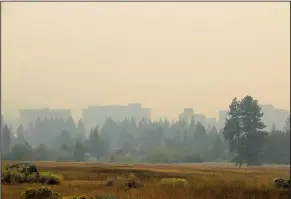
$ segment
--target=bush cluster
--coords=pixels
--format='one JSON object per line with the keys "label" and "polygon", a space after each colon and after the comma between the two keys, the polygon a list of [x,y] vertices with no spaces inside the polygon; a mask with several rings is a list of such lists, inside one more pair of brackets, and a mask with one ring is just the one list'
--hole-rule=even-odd
{"label": "bush cluster", "polygon": [[48,172],[41,172],[39,177],[38,180],[40,183],[52,185],[59,185],[61,183],[62,179],[63,178],[59,175]]}
{"label": "bush cluster", "polygon": [[169,187],[173,188],[171,187],[178,188],[184,188],[188,186],[188,181],[186,179],[178,178],[162,178],[160,182],[163,187]]}
{"label": "bush cluster", "polygon": [[81,196],[75,196],[67,197],[63,197],[63,199],[118,199],[116,196],[112,195],[96,196],[91,197],[87,196],[83,196],[85,195]]}
{"label": "bush cluster", "polygon": [[33,174],[28,173],[24,173],[16,169],[12,169],[4,168],[2,171],[1,182],[6,184],[23,183],[39,183],[53,185],[57,185],[61,183],[62,177],[56,174],[51,173],[47,172],[41,172],[39,177],[37,177],[37,175],[33,173]]}
{"label": "bush cluster", "polygon": [[[60,195],[56,192],[54,192],[51,188],[46,186],[43,186],[39,188],[28,188],[22,193],[20,198],[23,199],[61,199]],[[78,196],[62,197],[62,199],[117,199],[117,197],[113,195],[110,195],[98,196],[91,197],[84,195],[82,196]]]}
{"label": "bush cluster", "polygon": [[24,173],[21,172],[16,169],[3,169],[2,171],[1,182],[9,184],[18,183],[33,183],[37,181],[37,177],[36,174],[32,174]]}
{"label": "bush cluster", "polygon": [[125,189],[134,188],[138,188],[143,186],[143,185],[136,175],[135,175],[132,173],[127,176],[128,177],[122,176],[117,176],[117,178],[111,178],[113,177],[108,178],[104,181],[104,185],[107,186],[116,186],[118,188]]}
{"label": "bush cluster", "polygon": [[22,199],[60,199],[60,195],[56,192],[53,192],[51,188],[46,186],[42,186],[44,187],[36,188],[28,188],[22,193],[21,198]]}
{"label": "bush cluster", "polygon": [[84,195],[82,196],[77,196],[65,197],[62,199],[90,199],[92,198]]}

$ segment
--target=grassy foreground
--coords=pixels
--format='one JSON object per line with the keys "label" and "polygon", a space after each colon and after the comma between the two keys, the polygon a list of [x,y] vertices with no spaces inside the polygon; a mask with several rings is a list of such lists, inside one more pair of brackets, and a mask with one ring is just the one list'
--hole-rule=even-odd
{"label": "grassy foreground", "polygon": [[[41,172],[53,172],[62,175],[64,179],[60,185],[50,185],[51,188],[62,196],[82,196],[80,195],[95,196],[113,194],[120,199],[200,199],[232,199],[236,198],[240,199],[244,198],[249,199],[271,199],[288,198],[291,191],[273,188],[272,179],[276,177],[290,178],[290,167],[273,167],[269,166],[259,167],[238,167],[226,165],[196,164],[175,164],[171,165],[153,164],[108,164],[86,163],[66,163],[44,162],[37,162],[35,163]],[[133,189],[126,191],[118,189],[114,187],[107,187],[103,185],[103,181],[110,177],[126,175],[134,173],[141,181],[145,186],[141,188]],[[5,199],[18,199],[21,194],[26,188],[31,187],[37,188],[43,186],[40,184],[24,184],[2,185],[2,197]],[[160,179],[172,177],[185,179],[189,182],[187,187],[175,188],[164,186]],[[13,162],[2,161],[2,166]]]}

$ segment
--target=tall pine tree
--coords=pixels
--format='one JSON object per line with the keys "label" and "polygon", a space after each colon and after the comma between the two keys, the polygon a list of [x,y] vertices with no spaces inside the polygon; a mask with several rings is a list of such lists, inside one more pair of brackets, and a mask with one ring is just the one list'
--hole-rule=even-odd
{"label": "tall pine tree", "polygon": [[233,161],[240,165],[244,164],[251,165],[257,165],[261,164],[262,159],[263,145],[265,140],[266,132],[263,130],[266,126],[262,123],[261,119],[263,114],[257,100],[255,100],[250,96],[246,96],[241,100],[237,100],[237,98],[234,98],[230,106],[229,105],[230,110],[227,114],[231,117],[226,120],[225,126],[223,130],[223,134],[225,138],[229,144],[230,151],[235,154]]}
{"label": "tall pine tree", "polygon": [[101,139],[100,138],[99,129],[98,125],[96,128],[92,129],[91,130],[89,137],[89,151],[92,156],[96,157],[96,159],[97,159],[105,153],[105,151],[103,143]]}
{"label": "tall pine tree", "polygon": [[78,122],[77,129],[78,135],[84,137],[86,133],[86,131],[82,120],[81,118]]}
{"label": "tall pine tree", "polygon": [[81,162],[85,160],[85,150],[81,142],[76,142],[76,144],[74,154],[74,158],[76,162]]}
{"label": "tall pine tree", "polygon": [[2,153],[5,154],[6,154],[10,152],[11,145],[10,147],[11,143],[11,134],[9,129],[6,123],[3,128],[3,133],[1,141],[2,141]]}
{"label": "tall pine tree", "polygon": [[240,107],[241,118],[242,124],[242,129],[243,137],[241,145],[241,156],[244,156],[245,162],[248,165],[258,165],[262,164],[263,150],[263,146],[265,141],[266,135],[266,131],[264,131],[266,126],[261,119],[263,115],[261,111],[261,107],[258,105],[258,101],[253,99],[251,96],[247,96],[242,99]]}

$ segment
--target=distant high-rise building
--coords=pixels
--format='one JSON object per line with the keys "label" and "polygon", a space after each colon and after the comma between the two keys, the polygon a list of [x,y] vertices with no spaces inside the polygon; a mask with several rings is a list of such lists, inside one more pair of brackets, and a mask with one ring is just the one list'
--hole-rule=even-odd
{"label": "distant high-rise building", "polygon": [[195,121],[200,123],[204,125],[206,128],[208,125],[206,119],[207,121],[207,119],[205,115],[201,114],[195,114],[194,117],[195,117]]}
{"label": "distant high-rise building", "polygon": [[21,124],[26,127],[28,126],[29,122],[34,121],[38,118],[39,118],[42,120],[46,118],[58,118],[67,119],[71,117],[71,110],[65,109],[53,109],[46,108],[42,109],[20,109],[20,124]]}
{"label": "distant high-rise building", "polygon": [[210,126],[216,126],[217,128],[217,123],[216,118],[207,118],[205,115],[201,114],[195,114],[193,108],[184,108],[184,110],[183,112],[179,114],[179,120],[185,121],[188,125],[189,125],[192,119],[194,119],[195,123],[199,122],[205,126],[205,127]]}
{"label": "distant high-rise building", "polygon": [[0,123],[1,121],[0,126],[1,130],[0,128],[1,131],[4,124],[4,119],[2,111],[1,114],[1,119]]}
{"label": "distant high-rise building", "polygon": [[220,110],[219,113],[219,129],[223,129],[227,118],[228,118],[228,111],[226,110]]}
{"label": "distant high-rise building", "polygon": [[218,128],[218,123],[216,119],[217,118],[206,118],[206,122],[208,126],[216,126],[214,127]]}
{"label": "distant high-rise building", "polygon": [[[273,124],[275,124],[277,129],[283,129],[285,125],[286,120],[288,117],[290,113],[290,111],[282,109],[278,109],[273,106],[274,105],[268,104],[266,105],[260,105],[262,113],[264,114],[262,118],[262,122],[266,125],[266,130],[271,130]],[[219,128],[221,129],[224,127],[226,119],[228,118],[228,115],[226,110],[222,110],[220,111],[219,112]]]}
{"label": "distant high-rise building", "polygon": [[277,129],[283,129],[285,125],[286,120],[288,117],[290,113],[290,111],[282,109],[278,109],[273,106],[273,105],[268,104],[266,105],[260,105],[261,109],[264,114],[262,118],[262,122],[267,126],[266,128],[267,130],[271,130],[273,124],[275,124]]}
{"label": "distant high-rise building", "polygon": [[184,113],[183,111],[180,115],[179,113],[179,120],[184,121],[189,125],[193,117],[194,120],[194,112],[192,108],[184,108]]}
{"label": "distant high-rise building", "polygon": [[117,105],[101,106],[90,106],[86,109],[82,109],[82,119],[84,123],[85,128],[88,130],[97,126],[102,127],[106,119],[110,118],[114,120],[115,121],[122,121],[126,119],[130,119],[134,118],[137,122],[144,118],[145,119],[150,119],[150,115],[151,111],[149,108],[142,108],[142,104],[129,104],[126,106]]}

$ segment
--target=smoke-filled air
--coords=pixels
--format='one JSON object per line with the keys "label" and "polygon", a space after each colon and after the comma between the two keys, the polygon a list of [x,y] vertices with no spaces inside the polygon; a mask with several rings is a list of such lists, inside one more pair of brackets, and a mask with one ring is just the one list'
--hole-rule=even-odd
{"label": "smoke-filled air", "polygon": [[242,199],[287,199],[290,194],[290,88],[290,7],[289,3],[261,2],[186,2],[75,2],[43,3],[27,2],[1,3],[1,124],[2,194],[3,198],[40,199],[188,199],[231,199],[235,198]]}

